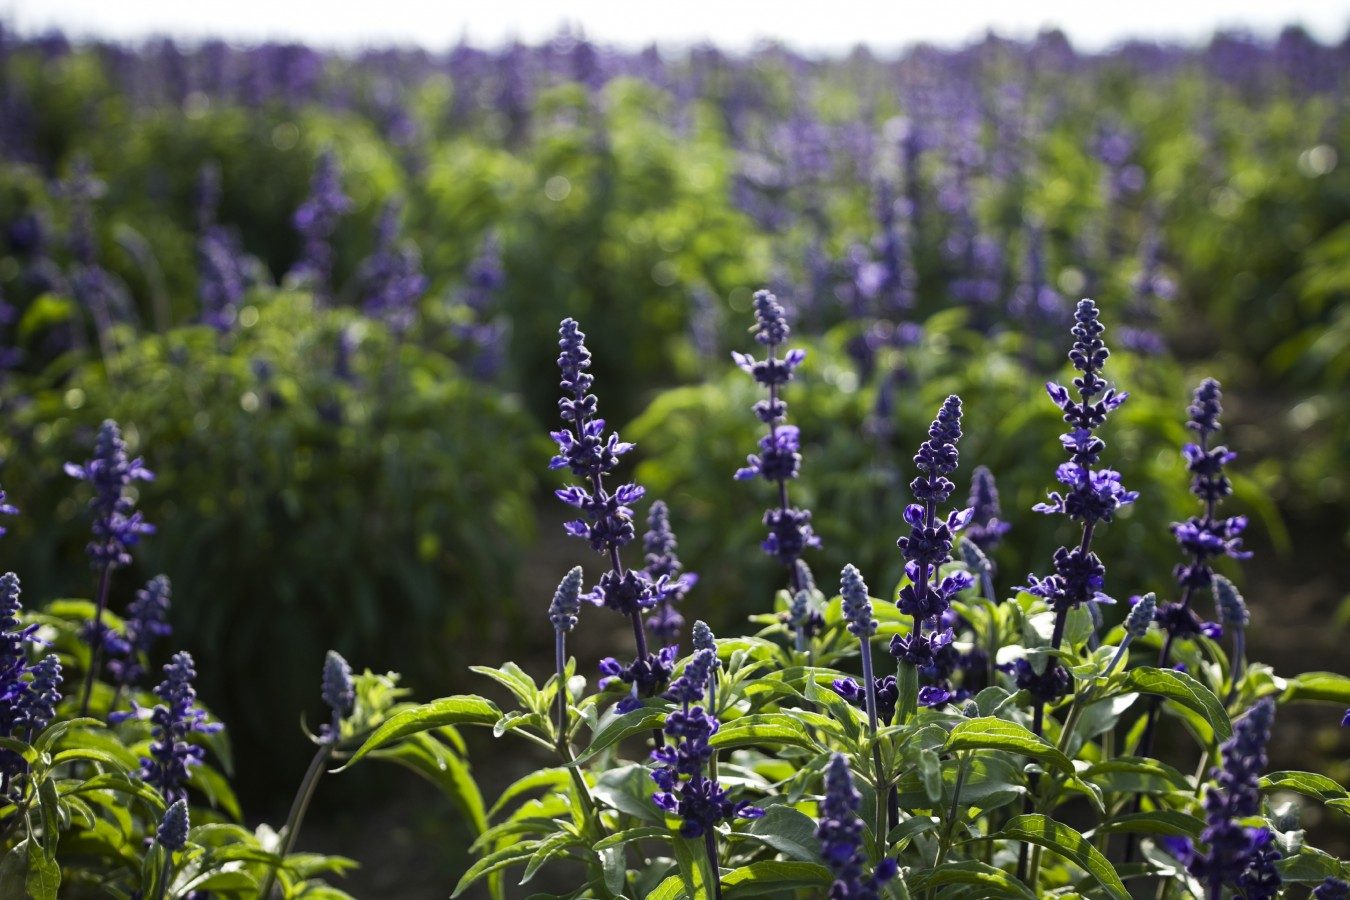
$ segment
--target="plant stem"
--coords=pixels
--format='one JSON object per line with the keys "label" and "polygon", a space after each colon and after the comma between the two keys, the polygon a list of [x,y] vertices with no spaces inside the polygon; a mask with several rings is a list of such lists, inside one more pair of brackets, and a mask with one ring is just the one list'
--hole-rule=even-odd
{"label": "plant stem", "polygon": [[103,567],[99,582],[93,633],[93,644],[90,663],[84,681],[80,711],[81,716],[87,716],[94,682],[102,662],[103,628],[102,616],[106,608],[113,565],[109,563]]}
{"label": "plant stem", "polygon": [[[295,797],[285,825],[285,836],[278,855],[284,860],[294,848],[303,819],[325,767],[337,741],[335,722],[333,737],[321,745],[307,770]],[[268,900],[274,885],[277,870],[274,868],[269,871],[267,879],[259,896],[260,900]]]}
{"label": "plant stem", "polygon": [[[955,833],[959,814],[959,805],[960,796],[968,770],[971,751],[958,754],[959,761],[956,781],[954,786],[952,802],[944,827],[944,832],[940,840],[939,849],[933,870],[940,870],[945,862],[950,850]],[[930,887],[927,894],[928,900],[935,898],[936,885]]]}
{"label": "plant stem", "polygon": [[169,880],[172,870],[172,852],[164,847],[166,855],[165,861],[161,871],[159,889],[158,894],[159,900],[164,900],[168,897]]}
{"label": "plant stem", "polygon": [[880,748],[877,742],[878,721],[876,692],[870,641],[869,637],[862,637],[860,641],[862,666],[865,685],[865,702],[872,747],[875,783],[875,817],[874,821],[875,835],[882,856],[886,852],[888,831],[897,824],[898,809],[888,810],[889,804],[883,793],[884,771]]}
{"label": "plant stem", "polygon": [[720,866],[716,838],[715,828],[709,827],[704,832],[704,841],[711,872],[713,896],[714,900],[721,900],[722,894],[720,879]]}
{"label": "plant stem", "polygon": [[561,752],[567,741],[567,709],[568,701],[565,680],[565,632],[561,629],[555,629],[555,655],[557,682],[556,687],[557,742]]}

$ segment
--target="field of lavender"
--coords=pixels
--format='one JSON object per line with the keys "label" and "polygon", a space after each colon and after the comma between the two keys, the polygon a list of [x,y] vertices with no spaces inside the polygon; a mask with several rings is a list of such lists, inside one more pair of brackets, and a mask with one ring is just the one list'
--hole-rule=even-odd
{"label": "field of lavender", "polygon": [[[1034,897],[1346,897],[1350,866],[1346,555],[1350,527],[1350,41],[1328,47],[1291,28],[1272,43],[1226,33],[1195,49],[1132,43],[1100,55],[1076,53],[1062,36],[820,59],[782,49],[617,52],[565,33],[544,46],[341,54],[292,45],[76,43],[0,30],[0,572],[0,896],[424,897]],[[431,781],[447,800],[433,810],[402,767]],[[312,799],[326,814],[300,832]]]}

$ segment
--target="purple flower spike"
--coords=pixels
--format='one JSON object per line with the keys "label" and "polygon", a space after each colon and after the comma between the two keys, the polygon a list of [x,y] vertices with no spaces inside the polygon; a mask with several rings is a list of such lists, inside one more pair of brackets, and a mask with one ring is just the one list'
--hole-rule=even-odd
{"label": "purple flower spike", "polygon": [[968,503],[972,512],[971,523],[964,532],[964,537],[987,555],[1001,543],[1003,537],[1011,527],[1010,523],[1003,521],[998,492],[993,474],[986,466],[977,466],[973,473]]}
{"label": "purple flower spike", "polygon": [[125,566],[131,562],[129,548],[137,543],[141,536],[154,533],[154,526],[144,521],[128,491],[136,480],[154,480],[154,474],[146,468],[140,458],[129,459],[119,426],[113,420],[105,420],[99,429],[92,458],[82,465],[67,463],[64,470],[70,476],[90,483],[95,493],[89,505],[93,515],[93,540],[87,545],[87,553],[96,569]]}
{"label": "purple flower spike", "polygon": [[192,656],[186,652],[179,652],[172,657],[171,662],[164,667],[165,679],[154,691],[163,702],[155,707],[151,714],[155,737],[150,747],[150,757],[142,759],[141,778],[159,790],[166,802],[172,803],[186,798],[190,767],[201,763],[204,757],[204,749],[187,741],[192,733],[210,733],[221,730],[221,724],[208,723],[206,713],[196,705],[197,695],[192,683],[196,676]]}
{"label": "purple flower spike", "polygon": [[866,853],[863,845],[864,823],[858,814],[862,799],[855,787],[845,757],[837,752],[832,757],[825,774],[825,792],[820,804],[820,818],[815,832],[821,846],[821,855],[834,877],[828,897],[832,900],[876,900],[880,895],[881,885],[895,876],[898,871],[894,859],[887,858],[877,865],[870,876],[864,876]]}
{"label": "purple flower spike", "polygon": [[819,546],[821,542],[812,530],[810,512],[789,506],[788,483],[797,477],[801,463],[799,430],[785,423],[787,406],[780,396],[781,389],[792,380],[795,369],[805,360],[805,350],[790,349],[780,358],[777,353],[790,334],[784,309],[772,293],[761,290],[754,295],[755,324],[752,328],[756,341],[767,348],[766,359],[758,360],[749,354],[733,353],[735,363],[769,391],[769,397],[756,403],[754,408],[757,418],[770,428],[759,442],[760,453],[748,456],[747,464],[735,473],[736,480],[747,480],[759,477],[777,485],[779,501],[777,506],[766,511],[763,521],[769,532],[762,544],[764,551],[780,561],[788,569],[793,595],[804,589],[797,565],[804,551]]}
{"label": "purple flower spike", "polygon": [[1271,844],[1272,834],[1267,828],[1244,828],[1238,820],[1257,815],[1260,810],[1259,780],[1267,764],[1266,750],[1275,711],[1274,701],[1265,697],[1235,723],[1233,737],[1221,746],[1222,765],[1212,770],[1211,777],[1217,782],[1207,789],[1205,797],[1206,826],[1199,839],[1206,849],[1195,854],[1188,864],[1189,871],[1216,896],[1224,885],[1246,898],[1274,898],[1282,882],[1275,866],[1281,855]]}

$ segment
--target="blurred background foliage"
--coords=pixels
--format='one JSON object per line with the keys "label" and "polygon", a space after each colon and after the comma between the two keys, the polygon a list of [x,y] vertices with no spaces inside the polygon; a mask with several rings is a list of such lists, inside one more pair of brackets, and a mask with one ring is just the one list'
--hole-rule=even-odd
{"label": "blurred background foliage", "polygon": [[[1288,597],[1321,628],[1345,592],[1327,565],[1350,544],[1350,115],[1350,44],[1323,47],[1293,28],[1271,43],[1226,33],[1195,49],[1130,43],[1103,55],[1077,54],[1059,34],[884,57],[808,58],[773,45],[738,57],[701,46],[679,54],[613,51],[565,34],[546,46],[328,54],[297,45],[72,44],[58,35],[21,37],[0,28],[0,370],[0,482],[23,513],[1,550],[36,598],[88,595],[84,510],[61,462],[85,458],[97,422],[113,416],[160,478],[143,489],[141,505],[158,529],[117,591],[162,570],[174,579],[177,638],[198,656],[206,700],[231,724],[241,760],[269,746],[307,704],[323,649],[335,645],[359,665],[397,669],[425,696],[462,688],[466,663],[541,652],[537,624],[552,584],[585,550],[560,538],[546,432],[556,422],[556,322],[571,314],[589,334],[602,412],[638,445],[636,478],[669,503],[687,567],[702,574],[689,611],[725,629],[766,608],[782,577],[759,550],[764,486],[730,478],[757,438],[753,387],[727,355],[749,347],[750,292],[768,284],[789,307],[809,359],[787,397],[805,444],[795,501],[812,509],[825,546],[810,557],[823,584],[848,560],[881,585],[899,578],[896,538],[914,450],[943,396],[959,392],[967,403],[962,478],[979,462],[995,471],[1013,530],[997,558],[1006,587],[1043,568],[1064,535],[1028,510],[1052,484],[1061,426],[1040,385],[1062,373],[1071,300],[1092,295],[1104,309],[1114,378],[1133,398],[1107,430],[1108,459],[1144,497],[1101,541],[1116,596],[1167,589],[1177,553],[1166,524],[1195,512],[1179,455],[1189,391],[1204,374],[1225,382],[1229,445],[1240,452],[1235,506],[1254,517],[1258,562],[1241,574],[1258,623],[1276,627]],[[332,277],[316,286],[294,276],[307,247],[293,220],[326,153],[351,204],[330,233]],[[371,310],[368,274],[386,201],[399,200],[398,238],[424,276],[407,323]],[[215,165],[222,190],[215,214],[241,287],[221,327],[207,326],[200,293],[221,279],[204,261],[199,177]],[[241,778],[260,794],[290,771],[241,765]],[[90,267],[107,276],[103,294],[80,288]]]}

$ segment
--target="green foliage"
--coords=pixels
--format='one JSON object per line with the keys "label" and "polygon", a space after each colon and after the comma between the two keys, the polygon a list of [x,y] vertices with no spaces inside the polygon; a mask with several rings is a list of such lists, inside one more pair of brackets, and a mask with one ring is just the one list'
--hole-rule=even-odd
{"label": "green foliage", "polygon": [[[88,590],[90,577],[57,562],[77,555],[89,522],[59,464],[86,458],[93,428],[106,416],[130,423],[127,434],[159,476],[141,491],[140,507],[160,531],[138,556],[142,573],[168,573],[175,586],[174,626],[203,668],[231,681],[264,678],[277,704],[258,705],[241,696],[221,696],[220,709],[249,749],[262,747],[312,696],[313,666],[328,646],[361,647],[366,658],[427,677],[443,677],[445,643],[461,641],[489,609],[507,626],[511,612],[496,601],[512,579],[531,523],[532,468],[543,448],[512,399],[462,376],[445,357],[410,344],[396,344],[380,326],[344,311],[316,311],[305,296],[259,291],[243,314],[246,325],[225,338],[199,326],[135,340],[106,363],[86,363],[32,382],[32,401],[11,416],[5,442],[5,484],[24,509],[58,511],[38,528],[24,521],[9,538],[34,572],[28,583],[38,595]],[[340,340],[354,340],[348,374],[338,358]]]}

